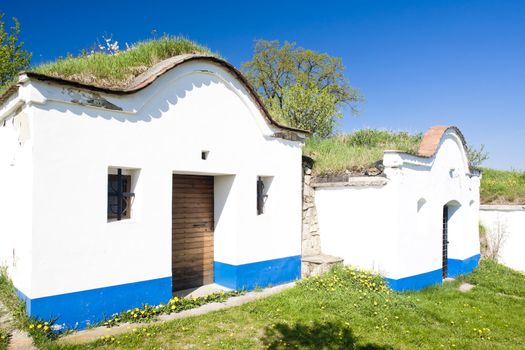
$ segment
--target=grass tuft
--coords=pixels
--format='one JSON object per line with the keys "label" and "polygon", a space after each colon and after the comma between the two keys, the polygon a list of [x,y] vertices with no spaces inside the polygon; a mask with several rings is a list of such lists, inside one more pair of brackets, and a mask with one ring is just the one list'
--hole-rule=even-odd
{"label": "grass tuft", "polygon": [[212,54],[210,49],[185,38],[166,35],[159,39],[140,42],[135,44],[128,49],[112,55],[104,53],[82,54],[77,57],[68,57],[59,59],[54,62],[45,64],[35,67],[32,71],[52,76],[73,80],[83,83],[112,88],[124,87],[136,77],[157,63],[174,56],[191,53]]}
{"label": "grass tuft", "polygon": [[0,299],[11,315],[13,320],[7,325],[8,330],[20,329],[29,333],[33,339],[34,343],[40,347],[45,345],[57,338],[58,334],[52,330],[55,321],[40,320],[28,317],[26,312],[25,303],[17,297],[16,290],[11,280],[8,276],[7,271],[5,267],[0,267]]}
{"label": "grass tuft", "polygon": [[142,307],[130,309],[114,315],[110,318],[99,323],[99,325],[103,325],[109,328],[113,327],[124,322],[135,323],[146,322],[156,320],[159,315],[166,315],[196,308],[210,303],[219,302],[224,302],[230,298],[244,294],[244,291],[240,290],[238,291],[225,291],[213,293],[209,295],[198,297],[174,297],[167,303],[154,306],[144,305]]}
{"label": "grass tuft", "polygon": [[482,204],[516,204],[525,205],[525,172],[512,171],[494,170],[496,169],[482,168],[482,176],[480,194]]}
{"label": "grass tuft", "polygon": [[1,329],[0,330],[0,350],[6,350],[8,346],[9,340],[9,335],[5,330]]}
{"label": "grass tuft", "polygon": [[314,175],[318,176],[325,175],[338,175],[346,173],[362,173],[366,170],[373,167],[375,162],[382,159],[384,150],[396,150],[412,154],[416,153],[422,138],[422,134],[411,134],[407,132],[397,132],[384,130],[368,129],[364,129],[348,134],[337,135],[327,139],[311,138],[307,140],[304,149],[304,154],[311,157],[315,160],[313,171]]}
{"label": "grass tuft", "polygon": [[2,303],[6,308],[11,315],[13,319],[12,324],[8,324],[10,328],[24,328],[27,324],[27,318],[25,310],[25,306],[24,302],[19,299],[16,294],[16,290],[11,280],[8,276],[7,271],[5,267],[0,267],[0,299]]}

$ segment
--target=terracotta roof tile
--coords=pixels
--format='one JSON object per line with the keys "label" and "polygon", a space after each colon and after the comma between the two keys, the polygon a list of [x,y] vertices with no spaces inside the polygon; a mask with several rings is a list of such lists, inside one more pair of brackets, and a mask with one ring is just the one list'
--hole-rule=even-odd
{"label": "terracotta roof tile", "polygon": [[449,130],[454,130],[461,140],[466,153],[468,150],[464,136],[458,128],[454,126],[435,126],[428,129],[423,138],[420,144],[418,151],[418,156],[424,157],[428,158],[434,156],[441,141],[444,134]]}

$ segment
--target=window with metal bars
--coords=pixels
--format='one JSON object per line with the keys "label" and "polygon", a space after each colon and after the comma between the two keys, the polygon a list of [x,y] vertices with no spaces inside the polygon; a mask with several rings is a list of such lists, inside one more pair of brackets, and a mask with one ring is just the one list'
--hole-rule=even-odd
{"label": "window with metal bars", "polygon": [[122,169],[117,169],[117,174],[108,174],[108,201],[107,216],[108,220],[116,220],[129,219],[131,216],[131,211],[132,201],[135,195],[135,194],[131,192],[131,175],[122,175]]}
{"label": "window with metal bars", "polygon": [[264,208],[265,198],[267,197],[264,193],[265,188],[264,183],[261,177],[259,177],[257,181],[257,214],[260,215],[264,213]]}
{"label": "window with metal bars", "polygon": [[257,215],[263,215],[266,211],[267,202],[269,197],[269,193],[274,177],[272,176],[258,176],[257,179]]}

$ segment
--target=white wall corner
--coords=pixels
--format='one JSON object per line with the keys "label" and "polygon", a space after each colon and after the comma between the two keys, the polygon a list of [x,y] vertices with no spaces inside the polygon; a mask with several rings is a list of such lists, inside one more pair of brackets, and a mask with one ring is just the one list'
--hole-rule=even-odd
{"label": "white wall corner", "polygon": [[39,88],[30,80],[23,80],[21,77],[21,81],[24,81],[23,85],[19,89],[19,96],[21,100],[28,104],[34,104],[32,103],[42,104],[46,103],[47,99]]}
{"label": "white wall corner", "polygon": [[397,168],[402,166],[403,164],[403,159],[399,151],[391,150],[385,150],[384,152],[383,161],[383,165],[386,167]]}

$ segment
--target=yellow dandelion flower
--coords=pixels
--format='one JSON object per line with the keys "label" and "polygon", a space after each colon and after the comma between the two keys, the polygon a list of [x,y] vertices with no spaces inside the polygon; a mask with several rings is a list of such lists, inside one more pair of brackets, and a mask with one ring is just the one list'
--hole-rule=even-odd
{"label": "yellow dandelion flower", "polygon": [[41,323],[40,325],[39,323],[37,326],[38,329],[41,329],[42,327]]}

